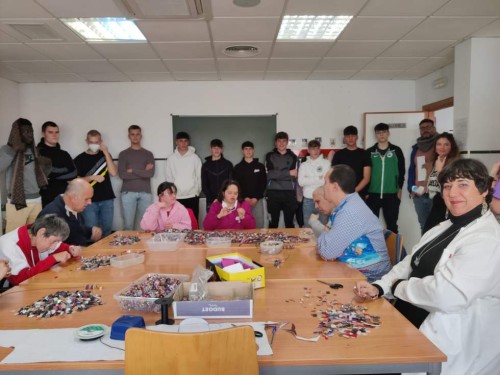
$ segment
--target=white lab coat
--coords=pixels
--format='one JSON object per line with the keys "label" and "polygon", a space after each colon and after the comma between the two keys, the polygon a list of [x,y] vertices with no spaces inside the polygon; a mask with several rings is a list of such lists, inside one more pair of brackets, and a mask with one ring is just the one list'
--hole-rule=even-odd
{"label": "white lab coat", "polygon": [[[492,213],[488,212],[461,230],[444,251],[434,271],[434,275],[420,279],[416,278],[407,279],[411,271],[411,255],[407,257],[380,280],[375,282],[389,295],[394,280],[406,279],[397,286],[394,293],[396,297],[411,303],[430,312],[419,330],[447,355],[448,361],[443,364],[442,375],[487,375],[500,374],[500,344],[497,340],[500,336],[500,226]],[[414,248],[412,253],[451,226],[449,219],[428,231]]]}

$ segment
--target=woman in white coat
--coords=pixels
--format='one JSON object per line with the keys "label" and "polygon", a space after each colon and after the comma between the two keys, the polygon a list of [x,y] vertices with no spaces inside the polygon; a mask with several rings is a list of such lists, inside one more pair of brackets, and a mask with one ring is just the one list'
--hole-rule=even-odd
{"label": "woman in white coat", "polygon": [[448,360],[443,365],[442,374],[447,375],[488,375],[500,373],[500,346],[497,341],[500,334],[500,226],[488,207],[491,196],[491,179],[486,168],[481,162],[470,159],[459,159],[447,165],[439,175],[443,198],[449,213],[449,218],[428,231],[414,248],[411,255],[407,257],[382,278],[372,284],[362,280],[355,285],[354,292],[360,297],[376,299],[384,295],[397,298],[395,307],[438,347],[447,355]]}

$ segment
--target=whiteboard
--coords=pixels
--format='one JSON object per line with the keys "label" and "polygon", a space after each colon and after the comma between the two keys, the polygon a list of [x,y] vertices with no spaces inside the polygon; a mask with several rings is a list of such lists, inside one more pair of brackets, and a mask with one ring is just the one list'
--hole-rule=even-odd
{"label": "whiteboard", "polygon": [[[412,145],[416,143],[416,139],[420,136],[419,127],[419,123],[425,116],[425,112],[392,112],[388,113],[364,113],[364,134],[365,148],[373,146],[376,142],[374,130],[375,125],[382,122],[389,124],[403,124],[404,127],[390,128],[390,135],[389,142],[400,147],[405,157],[405,164],[406,168],[405,181],[403,188],[402,198],[398,223],[399,231],[403,235],[405,247],[408,253],[414,245],[419,241],[421,236],[419,223],[415,211],[413,203],[409,196],[406,185],[410,154]],[[380,214],[381,221],[384,227],[383,215]]]}

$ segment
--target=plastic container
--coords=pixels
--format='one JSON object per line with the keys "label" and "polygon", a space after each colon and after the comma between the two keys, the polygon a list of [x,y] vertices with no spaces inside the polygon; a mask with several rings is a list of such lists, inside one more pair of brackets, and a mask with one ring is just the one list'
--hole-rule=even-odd
{"label": "plastic container", "polygon": [[214,237],[207,237],[206,240],[206,245],[211,248],[226,248],[231,247],[232,238],[228,236],[222,237],[212,236]]}
{"label": "plastic container", "polygon": [[144,254],[132,253],[129,254],[127,254],[115,257],[110,259],[110,265],[113,267],[120,268],[124,268],[135,265],[144,263]]}
{"label": "plastic container", "polygon": [[[173,295],[181,283],[189,280],[189,275],[179,274],[151,274],[146,274],[129,285],[114,294],[114,298],[119,303],[122,310],[131,311],[138,311],[160,313],[161,306],[154,302],[159,298],[165,298]],[[168,284],[168,287],[157,287],[163,283],[163,285]]]}
{"label": "plastic container", "polygon": [[265,241],[260,243],[260,247],[261,251],[263,254],[272,255],[278,254],[282,251],[283,247],[283,242],[281,241]]}
{"label": "plastic container", "polygon": [[146,240],[146,243],[150,251],[175,251],[180,245],[183,241],[187,233],[159,233],[150,239]]}

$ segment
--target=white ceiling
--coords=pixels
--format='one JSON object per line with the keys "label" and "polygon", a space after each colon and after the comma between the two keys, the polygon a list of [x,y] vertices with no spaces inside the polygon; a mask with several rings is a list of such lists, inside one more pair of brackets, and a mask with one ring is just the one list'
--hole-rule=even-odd
{"label": "white ceiling", "polygon": [[[205,12],[201,19],[137,19],[137,24],[147,39],[148,43],[86,43],[58,20],[65,17],[83,17],[130,16],[119,0],[0,0],[0,77],[17,82],[153,81],[276,80],[381,79],[417,79],[453,62],[455,45],[470,37],[500,37],[500,0],[261,0],[257,7],[237,7],[232,0],[202,0]],[[276,40],[281,18],[286,14],[321,14],[354,15],[353,19],[336,41],[285,42]],[[252,58],[232,58],[223,54],[222,50],[228,46],[241,44],[259,47],[260,54]],[[12,24],[37,24],[58,40],[38,40],[20,33]]]}

